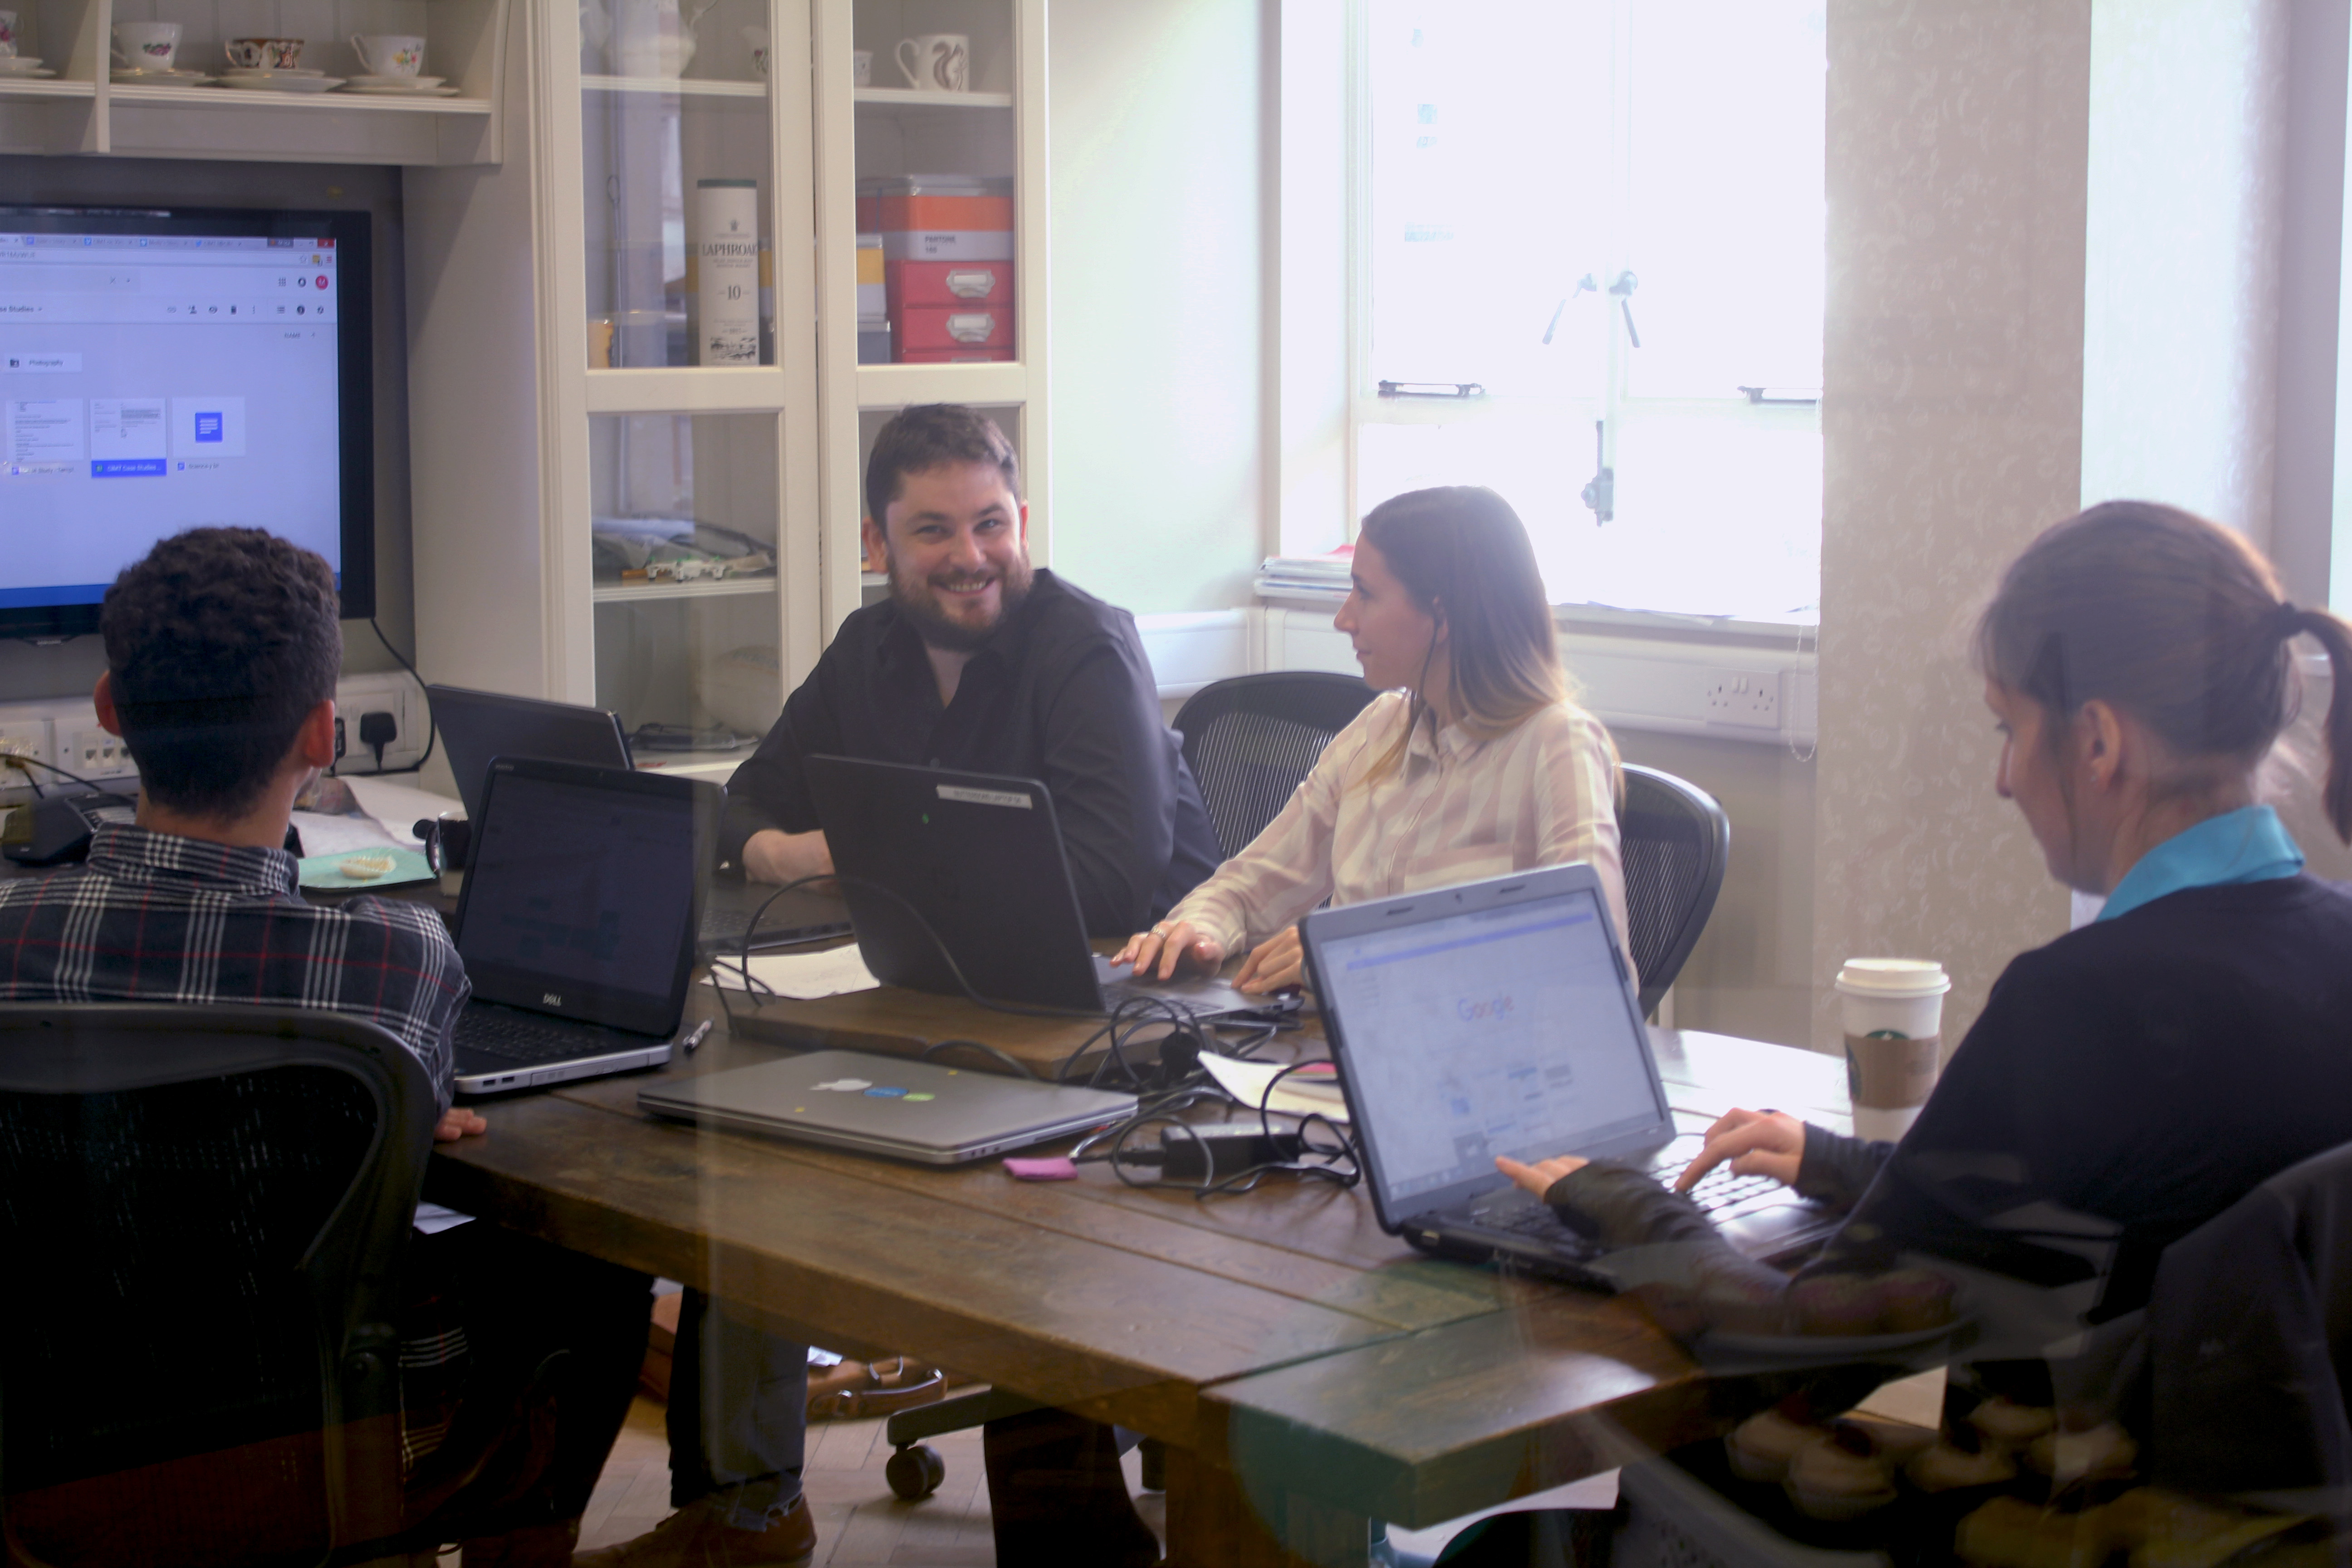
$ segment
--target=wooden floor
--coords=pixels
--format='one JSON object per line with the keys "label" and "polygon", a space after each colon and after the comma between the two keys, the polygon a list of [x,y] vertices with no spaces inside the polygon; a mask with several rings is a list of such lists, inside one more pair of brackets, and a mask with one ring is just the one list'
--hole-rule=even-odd
{"label": "wooden floor", "polygon": [[[882,1470],[892,1450],[884,1436],[885,1417],[849,1422],[832,1421],[811,1425],[804,1484],[818,1531],[815,1568],[992,1568],[995,1562],[978,1429],[930,1440],[946,1465],[947,1479],[938,1492],[919,1503],[904,1503],[891,1494]],[[668,1514],[667,1453],[661,1405],[637,1400],[583,1519],[583,1549],[625,1541],[651,1529]],[[1140,1515],[1164,1538],[1164,1501],[1160,1495],[1139,1490],[1139,1458],[1130,1452],[1125,1463]]]}

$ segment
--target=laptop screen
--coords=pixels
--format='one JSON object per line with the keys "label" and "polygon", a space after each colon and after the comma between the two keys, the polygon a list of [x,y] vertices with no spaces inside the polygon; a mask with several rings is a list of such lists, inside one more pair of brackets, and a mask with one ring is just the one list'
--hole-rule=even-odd
{"label": "laptop screen", "polygon": [[1591,1150],[1657,1124],[1665,1117],[1594,893],[1580,890],[1354,935],[1328,935],[1319,942],[1326,1007],[1341,1021],[1352,1106],[1378,1155],[1378,1173],[1389,1200],[1403,1199],[1496,1175],[1495,1155],[1529,1160]]}
{"label": "laptop screen", "polygon": [[459,950],[479,994],[578,1016],[574,995],[667,1006],[677,976],[696,888],[696,815],[693,801],[508,771],[498,776],[470,852]]}

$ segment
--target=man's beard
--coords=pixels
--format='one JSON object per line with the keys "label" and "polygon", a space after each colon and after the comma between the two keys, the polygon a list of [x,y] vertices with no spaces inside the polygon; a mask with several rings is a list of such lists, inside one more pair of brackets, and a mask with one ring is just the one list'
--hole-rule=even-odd
{"label": "man's beard", "polygon": [[949,618],[940,609],[928,581],[908,582],[895,557],[886,562],[890,599],[912,623],[919,637],[928,646],[950,652],[969,654],[979,650],[1003,622],[1013,614],[1032,586],[1034,572],[1024,560],[1003,571],[999,577],[1000,601],[999,614],[985,626],[974,626]]}

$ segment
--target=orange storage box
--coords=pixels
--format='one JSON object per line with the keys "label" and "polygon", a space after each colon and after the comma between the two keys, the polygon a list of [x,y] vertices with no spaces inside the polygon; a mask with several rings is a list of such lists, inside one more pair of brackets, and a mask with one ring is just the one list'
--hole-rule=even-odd
{"label": "orange storage box", "polygon": [[1009,307],[916,306],[895,310],[892,317],[899,359],[911,362],[911,355],[920,352],[1011,348],[1013,343],[1013,311]]}
{"label": "orange storage box", "polygon": [[887,307],[893,314],[908,307],[949,307],[1010,306],[1013,302],[1013,264],[1008,261],[940,261],[898,260],[883,264]]}

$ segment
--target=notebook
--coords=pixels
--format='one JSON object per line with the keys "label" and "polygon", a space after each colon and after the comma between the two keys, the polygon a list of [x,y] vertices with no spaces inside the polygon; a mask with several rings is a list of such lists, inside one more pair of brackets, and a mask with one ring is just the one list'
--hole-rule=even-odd
{"label": "notebook", "polygon": [[456,922],[457,946],[474,992],[455,1026],[457,1086],[461,1094],[494,1093],[628,1070],[667,1061],[690,984],[701,896],[724,794],[707,781],[532,759],[501,758],[489,765]]}
{"label": "notebook", "polygon": [[[426,688],[434,717],[469,819],[480,817],[481,781],[493,758],[530,757],[625,769],[633,766],[632,753],[617,714],[595,708],[436,685]],[[849,933],[849,918],[840,900],[806,889],[783,894],[761,916],[751,949],[759,951]],[[708,889],[698,935],[698,955],[705,963],[725,952],[740,952],[753,916],[774,890],[723,872]]]}
{"label": "notebook", "polygon": [[[1497,1154],[1528,1162],[1567,1153],[1636,1164],[1669,1183],[1699,1151],[1697,1137],[1677,1137],[1632,981],[1595,871],[1579,863],[1316,912],[1302,923],[1303,945],[1381,1227],[1425,1251],[1482,1262],[1507,1261],[1581,1283],[1613,1286],[1604,1252],[1495,1169]],[[1766,1177],[1734,1177],[1725,1166],[1710,1173],[1691,1194],[1737,1249],[1760,1258],[1790,1253],[1827,1237],[1838,1217]]]}
{"label": "notebook", "polygon": [[1136,1113],[1136,1096],[857,1052],[826,1050],[695,1078],[657,1082],[639,1092],[639,1108],[654,1114],[727,1130],[769,1134],[838,1148],[935,1164],[960,1163],[1111,1124]]}
{"label": "notebook", "polygon": [[1036,781],[814,754],[804,762],[805,775],[866,965],[883,983],[961,997],[958,971],[976,994],[994,1001],[1092,1015],[1107,1014],[1132,997],[1150,997],[1203,1018],[1281,1005],[1274,998],[1248,996],[1214,978],[1140,983],[1092,952],[1049,792]]}

